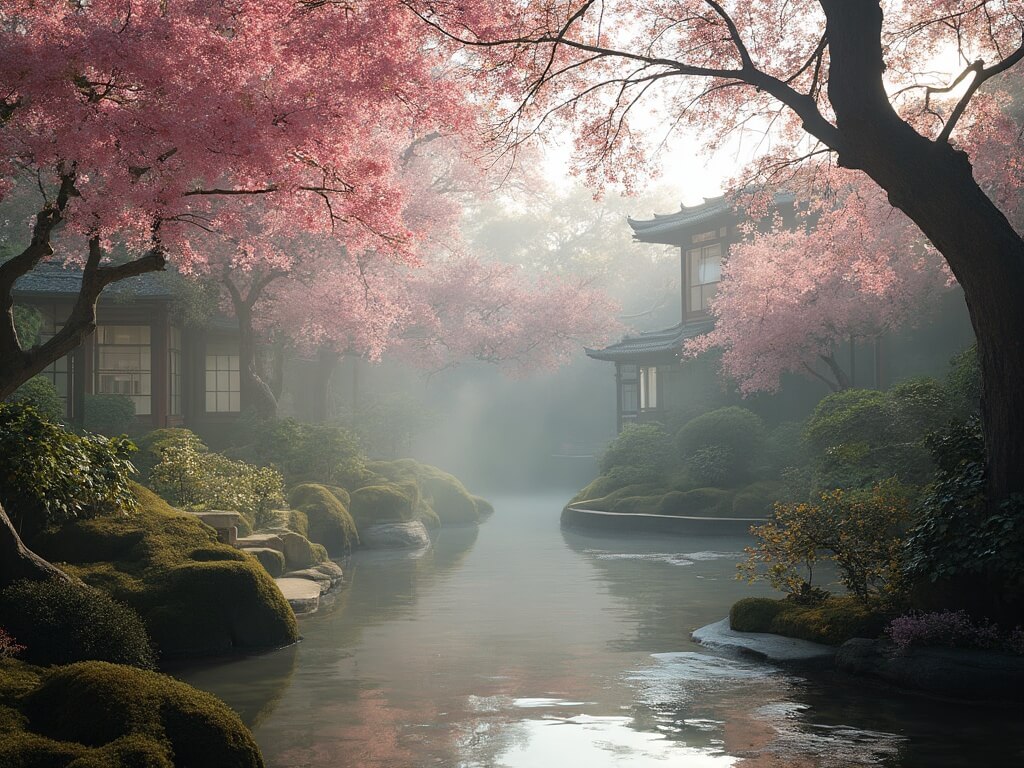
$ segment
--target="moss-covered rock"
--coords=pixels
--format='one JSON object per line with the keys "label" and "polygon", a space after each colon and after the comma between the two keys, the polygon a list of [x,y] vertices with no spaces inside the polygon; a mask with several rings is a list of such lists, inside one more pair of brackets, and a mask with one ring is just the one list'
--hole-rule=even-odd
{"label": "moss-covered rock", "polygon": [[483,519],[493,514],[494,512],[494,506],[488,501],[481,497],[473,495],[472,497],[477,513],[478,519]]}
{"label": "moss-covered rock", "polygon": [[0,624],[26,648],[21,655],[28,662],[45,665],[62,664],[86,660],[100,660],[152,669],[155,661],[150,639],[138,614],[127,606],[114,600],[104,592],[83,584],[54,579],[49,581],[19,581],[0,591]]}
{"label": "moss-covered rock", "polygon": [[[416,488],[422,503],[433,510],[442,525],[462,525],[478,523],[482,517],[481,508],[462,483],[454,476],[435,467],[408,459],[386,462],[372,462],[367,465],[368,469],[405,489],[410,485]],[[406,490],[407,495],[412,496],[412,491]]]}
{"label": "moss-covered rock", "polygon": [[351,502],[350,496],[341,489],[337,489],[344,493],[345,501],[326,487],[318,484],[301,484],[292,489],[289,494],[289,503],[306,517],[307,523],[305,535],[312,541],[321,544],[330,552],[341,553],[349,550],[359,542],[356,524],[347,507]]}
{"label": "moss-covered rock", "polygon": [[351,495],[351,514],[359,531],[367,526],[395,522],[408,522],[415,518],[413,500],[396,485],[370,485],[353,491]]}
{"label": "moss-covered rock", "polygon": [[[12,768],[173,768],[260,768],[264,763],[251,734],[235,713],[217,698],[164,675],[106,662],[84,662],[43,671],[9,659],[0,661],[0,707],[19,713],[0,734],[0,765]],[[2,683],[7,676],[33,680],[26,691],[23,684],[16,692]]]}
{"label": "moss-covered rock", "polygon": [[175,510],[146,488],[135,487],[140,509],[134,514],[76,521],[45,533],[31,542],[34,549],[49,560],[65,562],[68,571],[137,611],[162,656],[203,655],[242,649],[276,647],[296,642],[298,635],[294,615],[270,576],[257,560],[217,541],[215,532],[195,517]]}
{"label": "moss-covered rock", "polygon": [[891,617],[883,611],[866,605],[849,596],[834,596],[812,605],[806,605],[787,598],[776,600],[765,598],[746,598],[733,605],[730,611],[730,627],[736,631],[755,632],[765,632],[832,645],[838,645],[854,637],[874,638],[879,636]]}
{"label": "moss-covered rock", "polygon": [[279,551],[268,548],[254,548],[246,551],[257,559],[271,577],[276,578],[281,577],[285,571],[285,556]]}

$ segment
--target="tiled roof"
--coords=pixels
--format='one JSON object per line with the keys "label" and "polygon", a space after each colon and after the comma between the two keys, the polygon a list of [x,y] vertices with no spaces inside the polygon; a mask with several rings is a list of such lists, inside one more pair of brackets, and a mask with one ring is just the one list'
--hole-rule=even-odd
{"label": "tiled roof", "polygon": [[[16,281],[14,291],[15,295],[62,295],[73,296],[79,294],[83,272],[78,267],[66,267],[58,262],[47,262],[39,265]],[[173,295],[169,286],[160,273],[148,273],[114,283],[106,288],[103,295],[109,297],[156,299],[170,300]]]}
{"label": "tiled roof", "polygon": [[[634,233],[634,239],[641,242],[660,243],[675,245],[679,244],[680,236],[697,225],[720,217],[731,212],[733,208],[724,196],[705,198],[703,203],[692,206],[682,205],[679,211],[668,214],[654,214],[654,218],[649,220],[640,220],[626,218]],[[776,206],[792,204],[795,200],[795,194],[783,192],[774,194],[774,202]]]}
{"label": "tiled roof", "polygon": [[641,357],[679,352],[684,341],[706,333],[712,329],[713,321],[709,319],[676,325],[668,329],[641,333],[633,336],[627,336],[618,342],[602,349],[585,349],[587,356],[598,360],[626,362]]}

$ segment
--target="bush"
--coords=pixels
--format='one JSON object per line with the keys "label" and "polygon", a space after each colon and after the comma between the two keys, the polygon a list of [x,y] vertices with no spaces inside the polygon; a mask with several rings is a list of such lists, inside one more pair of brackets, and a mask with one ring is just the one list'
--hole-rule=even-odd
{"label": "bush", "polygon": [[906,568],[909,577],[933,582],[964,576],[982,576],[999,586],[1004,595],[1019,593],[1024,585],[1024,561],[1019,556],[1024,549],[1024,498],[1012,497],[993,510],[989,508],[986,496],[985,456],[980,421],[975,417],[965,423],[952,424],[944,432],[932,434],[927,441],[937,468],[934,479],[919,503],[917,524],[908,537]]}
{"label": "bush", "polygon": [[950,368],[945,381],[945,388],[952,406],[959,417],[965,419],[979,412],[982,392],[982,379],[976,342],[950,360]]}
{"label": "bush", "polygon": [[987,620],[975,621],[963,610],[955,611],[946,610],[935,612],[915,612],[893,619],[884,632],[899,649],[906,650],[913,646],[943,646],[993,649],[1018,654],[1024,654],[1024,629],[1018,627],[1010,632],[1003,631],[996,625]]}
{"label": "bush", "polygon": [[[763,452],[765,429],[761,418],[749,410],[735,406],[731,406],[706,413],[692,420],[680,429],[676,437],[676,442],[686,465],[691,470],[715,475],[717,482],[708,484],[734,485],[749,477]],[[694,479],[701,483],[701,475],[696,475]]]}
{"label": "bush", "polygon": [[137,447],[137,452],[133,457],[133,462],[139,472],[141,484],[148,484],[150,472],[161,461],[163,454],[163,449],[168,446],[175,446],[184,444],[191,440],[200,440],[197,436],[188,429],[180,428],[164,428],[151,431],[134,440]]}
{"label": "bush", "polygon": [[133,510],[135,501],[129,479],[134,470],[129,457],[135,446],[124,438],[107,438],[97,435],[78,436],[45,419],[33,407],[21,404],[0,403],[0,502],[25,538],[49,523]]}
{"label": "bush", "polygon": [[779,474],[789,468],[803,467],[808,462],[808,454],[804,436],[804,425],[799,422],[783,422],[771,430],[766,436],[764,453],[768,470],[774,475]]}
{"label": "bush", "polygon": [[897,483],[889,482],[877,485],[868,493],[837,490],[821,494],[816,503],[776,504],[774,520],[752,530],[760,541],[753,547],[746,547],[747,560],[738,565],[740,575],[751,582],[764,578],[774,587],[799,598],[817,593],[813,583],[814,568],[819,560],[831,559],[838,568],[841,582],[860,601],[892,599],[901,588],[903,536],[910,518],[909,497]]}
{"label": "bush", "polygon": [[307,481],[318,483],[349,485],[361,479],[364,473],[364,459],[357,440],[352,432],[337,426],[304,423],[289,419],[249,422],[241,438],[246,445],[240,452],[245,459],[263,466],[271,465],[277,468],[289,484]]}
{"label": "bush", "polygon": [[175,430],[152,446],[160,455],[160,461],[150,470],[149,479],[152,488],[171,503],[196,511],[215,509],[233,510],[241,513],[252,528],[263,528],[273,517],[273,511],[284,506],[283,478],[274,468],[258,467],[211,452],[196,435],[186,430]]}
{"label": "bush", "polygon": [[66,570],[138,612],[162,657],[217,654],[232,650],[277,647],[296,642],[298,635],[294,614],[268,573],[253,559],[234,548],[217,542],[215,532],[195,517],[174,510],[152,492],[137,485],[138,511],[136,515],[76,521],[46,532],[33,541],[33,549],[51,561],[64,561]]}
{"label": "bush", "polygon": [[764,518],[770,516],[773,510],[775,503],[783,497],[786,491],[782,483],[767,481],[760,481],[749,485],[737,491],[732,503],[732,512],[734,517]]}
{"label": "bush", "polygon": [[355,522],[342,502],[324,486],[313,484],[303,484],[293,488],[289,494],[289,503],[300,510],[307,519],[307,532],[300,531],[312,541],[321,544],[330,552],[346,552],[359,543]]}
{"label": "bush", "polygon": [[19,581],[0,591],[0,623],[27,647],[21,657],[34,664],[62,664],[93,659],[148,668],[154,667],[154,655],[143,623],[134,611],[100,591],[80,584],[55,579],[46,581]]}
{"label": "bush", "polygon": [[[233,711],[217,698],[165,675],[97,661],[56,668],[46,673],[37,687],[17,702],[27,717],[28,731],[17,734],[23,738],[7,740],[0,757],[5,765],[17,765],[34,753],[66,749],[79,758],[73,765],[87,767],[188,766],[192,768],[262,768],[263,761],[252,735]],[[66,761],[35,763],[29,765],[67,765]]]}
{"label": "bush", "polygon": [[129,430],[135,420],[135,406],[133,401],[129,396],[118,394],[93,394],[85,396],[83,426],[88,430],[108,434],[121,434]]}
{"label": "bush", "polygon": [[647,424],[627,424],[620,433],[609,445],[600,459],[599,468],[601,474],[608,474],[617,468],[626,467],[651,473],[655,479],[667,472],[678,459],[670,437],[659,424]]}
{"label": "bush", "polygon": [[65,418],[65,400],[58,393],[52,382],[45,376],[37,375],[23,384],[8,398],[9,402],[32,406],[45,420],[55,423],[63,422]]}
{"label": "bush", "polygon": [[715,488],[700,488],[682,492],[671,492],[663,496],[657,506],[656,513],[666,515],[690,516],[725,517],[731,516],[734,495],[731,491]]}
{"label": "bush", "polygon": [[414,518],[413,500],[409,496],[394,485],[375,485],[361,488],[351,492],[351,514],[359,531],[367,526],[395,522],[408,522]]}

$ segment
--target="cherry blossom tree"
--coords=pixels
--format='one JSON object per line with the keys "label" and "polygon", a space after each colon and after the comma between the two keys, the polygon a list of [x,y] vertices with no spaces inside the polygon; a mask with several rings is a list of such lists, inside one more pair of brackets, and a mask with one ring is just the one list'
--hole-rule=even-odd
{"label": "cherry blossom tree", "polygon": [[[651,130],[638,130],[631,120],[647,102],[667,126],[697,128],[712,150],[752,127],[767,132],[770,150],[756,164],[753,174],[770,175],[793,163],[828,156],[840,166],[866,175],[916,226],[942,256],[963,289],[977,339],[984,381],[982,402],[991,504],[1024,490],[1024,401],[1017,395],[1024,368],[1024,240],[1008,218],[1002,192],[1016,187],[1022,135],[1009,132],[997,159],[985,156],[993,98],[986,87],[1024,60],[1024,4],[1018,0],[939,0],[913,3],[884,0],[662,0],[656,3],[633,0],[496,0],[471,4],[434,0],[406,0],[443,38],[479,62],[481,79],[518,103],[494,129],[511,148],[562,117],[576,129],[579,169],[594,178],[633,179],[649,155]],[[982,185],[979,174],[989,162],[1005,168],[1004,157],[1018,169],[1003,181]],[[937,81],[935,59],[949,53],[960,61],[960,74]]]}
{"label": "cherry blossom tree", "polygon": [[[198,0],[170,4],[156,0],[110,0],[57,4],[11,0],[0,9],[0,194],[18,194],[31,202],[33,215],[17,249],[0,267],[0,398],[75,346],[95,327],[95,301],[105,286],[129,276],[161,269],[171,260],[185,273],[202,271],[208,262],[202,236],[212,232],[238,241],[237,266],[269,274],[275,271],[276,241],[295,232],[330,233],[352,249],[402,250],[415,236],[402,221],[403,190],[392,172],[404,146],[442,126],[473,132],[474,118],[466,106],[465,90],[450,82],[456,71],[425,38],[426,29],[400,4]],[[13,325],[11,292],[17,279],[54,255],[84,270],[80,295],[62,330],[40,347],[22,348]],[[254,237],[248,217],[257,198],[266,213]]]}
{"label": "cherry blossom tree", "polygon": [[836,348],[851,338],[870,339],[919,319],[930,301],[948,288],[952,278],[940,257],[925,243],[909,219],[888,205],[880,191],[849,172],[833,171],[830,185],[844,193],[817,202],[808,218],[814,226],[758,234],[731,248],[711,310],[716,322],[712,331],[685,344],[688,356],[716,348],[722,350],[722,371],[735,380],[743,393],[778,390],[783,372],[800,372],[818,379],[835,392],[850,386],[849,377],[835,356]]}

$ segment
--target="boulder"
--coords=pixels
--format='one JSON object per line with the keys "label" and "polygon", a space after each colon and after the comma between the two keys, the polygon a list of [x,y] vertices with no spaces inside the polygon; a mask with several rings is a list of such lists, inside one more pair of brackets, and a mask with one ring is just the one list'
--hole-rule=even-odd
{"label": "boulder", "polygon": [[317,609],[322,591],[320,586],[317,582],[302,578],[286,578],[276,579],[277,585],[285,599],[291,607],[295,614],[311,613]]}
{"label": "boulder", "polygon": [[913,648],[902,651],[888,641],[854,638],[840,646],[836,658],[836,665],[839,670],[850,674],[878,679],[898,686],[940,695],[972,699],[998,699],[1024,702],[1024,657],[990,650],[938,647]]}
{"label": "boulder", "polygon": [[694,641],[710,648],[729,650],[740,654],[773,662],[825,666],[831,667],[836,651],[834,647],[805,640],[767,633],[737,631],[730,628],[730,620],[726,618],[718,622],[704,626],[694,631],[691,636]]}
{"label": "boulder", "polygon": [[284,543],[280,535],[276,533],[256,533],[248,536],[237,538],[235,546],[241,549],[268,548],[284,553]]}
{"label": "boulder", "polygon": [[372,549],[389,549],[418,548],[428,546],[430,542],[428,532],[421,521],[416,521],[387,523],[369,526],[360,531],[360,543],[363,548]]}
{"label": "boulder", "polygon": [[272,577],[276,578],[281,576],[285,569],[285,559],[283,554],[276,549],[258,548],[247,548],[245,551],[255,556],[260,563],[264,568]]}
{"label": "boulder", "polygon": [[283,551],[287,569],[292,570],[300,570],[308,568],[317,564],[318,560],[308,539],[300,534],[292,532],[283,532],[278,534],[283,543]]}

